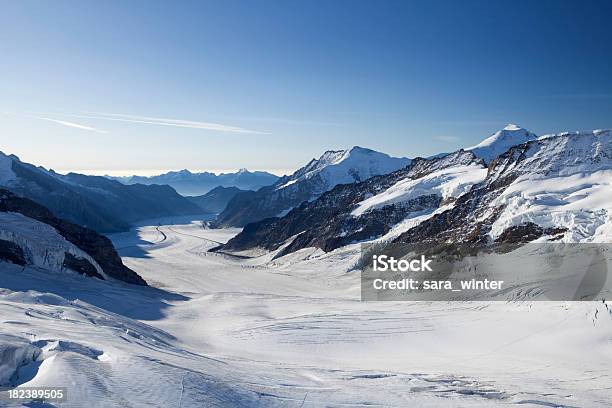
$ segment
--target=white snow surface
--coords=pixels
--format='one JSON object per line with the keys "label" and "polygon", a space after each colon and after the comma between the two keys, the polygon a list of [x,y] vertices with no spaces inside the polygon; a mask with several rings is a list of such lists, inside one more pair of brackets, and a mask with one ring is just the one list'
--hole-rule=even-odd
{"label": "white snow surface", "polygon": [[519,126],[513,124],[509,124],[501,130],[495,133],[480,143],[474,146],[465,149],[473,152],[478,157],[488,163],[512,147],[538,138],[535,134]]}
{"label": "white snow surface", "polygon": [[544,178],[524,177],[517,180],[496,199],[491,205],[505,205],[504,211],[492,227],[491,236],[496,237],[504,231],[507,227],[532,222],[544,227],[564,227],[570,230],[563,238],[563,242],[609,242],[612,235],[610,227],[612,223],[612,170],[604,170],[586,174],[580,173],[563,177]]}
{"label": "white snow surface", "polygon": [[104,273],[102,269],[90,255],[80,249],[60,235],[54,228],[46,224],[30,218],[18,213],[12,213],[0,212],[0,239],[13,242],[20,246],[23,250],[27,262],[35,266],[57,272],[61,272],[66,270],[63,266],[64,259],[66,253],[88,260],[103,277],[108,278]]}
{"label": "white snow surface", "polygon": [[0,350],[5,350],[0,378],[15,386],[68,386],[68,402],[52,404],[58,407],[292,407],[301,408],[349,406],[418,407],[569,406],[607,407],[612,397],[612,329],[611,304],[599,302],[359,302],[360,273],[350,270],[359,254],[356,244],[326,254],[311,247],[272,261],[269,256],[247,259],[207,251],[239,231],[204,230],[199,223],[161,226],[155,224],[113,237],[127,264],[157,288],[136,286],[66,274],[51,275],[42,270],[0,263]]}
{"label": "white snow surface", "polygon": [[360,203],[358,207],[350,213],[354,216],[359,216],[368,211],[373,209],[403,202],[425,195],[437,194],[444,199],[451,197],[457,198],[465,193],[475,184],[484,180],[487,174],[487,170],[482,166],[475,164],[465,166],[458,166],[446,168],[439,170],[417,179],[411,179],[407,178],[400,181],[381,193],[368,198]]}
{"label": "white snow surface", "polygon": [[326,191],[339,184],[353,183],[357,181],[362,181],[376,175],[386,174],[404,167],[410,163],[410,159],[391,157],[389,155],[361,147],[356,146],[348,150],[327,151],[318,159],[314,159],[304,167],[292,174],[287,182],[276,188],[282,189],[305,180],[318,176],[322,179],[322,183],[319,193]]}
{"label": "white snow surface", "polygon": [[493,170],[492,177],[502,177],[508,174],[519,174],[518,178],[504,190],[502,194],[490,204],[491,209],[503,205],[503,212],[492,226],[491,235],[494,239],[509,226],[532,222],[544,227],[563,227],[569,230],[561,240],[565,242],[610,242],[612,215],[612,136],[609,131],[565,133],[548,137],[535,143],[526,151],[524,160]]}

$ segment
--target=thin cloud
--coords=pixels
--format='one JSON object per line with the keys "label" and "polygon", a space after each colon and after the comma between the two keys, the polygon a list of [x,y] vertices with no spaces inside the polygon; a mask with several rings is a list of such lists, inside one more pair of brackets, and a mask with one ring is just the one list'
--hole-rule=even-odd
{"label": "thin cloud", "polygon": [[87,112],[86,115],[65,115],[68,116],[94,119],[114,121],[131,123],[155,125],[188,128],[223,132],[249,134],[269,134],[265,132],[217,123],[184,120],[168,118],[163,118],[122,114],[98,112]]}
{"label": "thin cloud", "polygon": [[36,117],[37,119],[51,122],[59,124],[68,127],[95,132],[98,133],[107,133],[106,131],[98,129],[88,126],[72,122],[60,120],[44,117]]}

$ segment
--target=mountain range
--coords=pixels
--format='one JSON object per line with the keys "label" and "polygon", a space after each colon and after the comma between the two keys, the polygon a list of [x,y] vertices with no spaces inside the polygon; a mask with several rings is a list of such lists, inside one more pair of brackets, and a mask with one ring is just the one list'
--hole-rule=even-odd
{"label": "mountain range", "polygon": [[[168,185],[125,184],[106,178],[72,173],[64,175],[20,161],[16,156],[0,154],[0,183],[6,202],[30,198],[24,206],[30,208],[35,204],[45,206],[35,212],[46,214],[36,217],[17,211],[39,222],[47,223],[60,232],[77,228],[57,226],[75,224],[101,232],[124,231],[139,220],[157,217],[218,213],[211,227],[243,227],[242,231],[218,249],[228,252],[261,249],[278,252],[278,256],[313,246],[327,252],[351,244],[370,241],[439,243],[446,242],[528,242],[536,240],[555,240],[563,242],[604,242],[612,237],[612,140],[610,131],[570,132],[538,136],[516,125],[509,125],[475,146],[425,158],[399,158],[360,147],[326,152],[293,173],[255,191],[219,186],[201,196],[183,197]],[[14,226],[13,231],[3,225],[0,234],[13,235],[30,225],[34,230],[41,229],[29,221],[10,219],[12,210],[5,209],[4,224]],[[32,251],[22,251],[5,242],[0,257],[19,260]],[[54,266],[80,253],[65,249]],[[83,266],[92,276],[102,275],[94,264],[94,268]],[[79,231],[78,236],[94,236]],[[80,240],[71,243],[79,247]]]}
{"label": "mountain range", "polygon": [[245,225],[244,230],[221,248],[226,251],[240,251],[257,248],[279,251],[279,256],[307,247],[314,247],[329,251],[348,244],[378,239],[401,242],[523,242],[552,239],[564,242],[608,242],[612,234],[612,138],[609,130],[554,134],[539,137],[515,125],[509,125],[474,147],[441,156],[413,159],[406,168],[348,185],[338,185],[311,201],[305,201],[284,215],[265,219]]}
{"label": "mountain range", "polygon": [[136,184],[151,185],[155,184],[162,185],[168,185],[172,187],[180,194],[184,196],[200,196],[219,186],[226,187],[235,187],[244,190],[256,190],[262,187],[270,185],[276,182],[279,177],[273,174],[262,171],[251,172],[243,168],[236,172],[232,173],[223,173],[217,174],[209,172],[192,173],[188,170],[173,171],[158,175],[146,177],[147,176],[108,177],[128,185]]}
{"label": "mountain range", "polygon": [[325,192],[340,184],[348,184],[362,181],[374,176],[391,172],[406,166],[410,163],[410,159],[394,157],[372,150],[356,146],[348,150],[327,151],[319,159],[314,159],[291,175],[282,177],[270,186],[262,188],[256,191],[249,191],[238,194],[230,200],[223,212],[217,217],[215,225],[222,227],[236,226],[241,227],[251,222],[255,222],[270,217],[276,217],[285,215],[293,208],[306,201],[312,201]]}
{"label": "mountain range", "polygon": [[104,233],[128,230],[134,222],[150,218],[169,216],[190,215],[203,213],[200,208],[167,185],[145,185],[139,184],[127,185],[99,176],[90,176],[73,173],[64,175],[23,162],[17,156],[0,153],[0,186],[47,207],[57,217]]}

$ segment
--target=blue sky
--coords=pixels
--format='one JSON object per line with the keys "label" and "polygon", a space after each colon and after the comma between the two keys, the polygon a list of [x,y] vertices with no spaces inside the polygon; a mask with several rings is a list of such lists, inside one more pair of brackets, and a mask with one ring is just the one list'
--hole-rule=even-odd
{"label": "blue sky", "polygon": [[326,150],[361,145],[396,155],[414,157],[473,145],[507,123],[517,123],[537,133],[612,127],[612,31],[609,27],[612,11],[611,1],[284,1],[196,1],[192,2],[116,1],[22,1],[4,2],[0,16],[0,151],[17,154],[24,160],[59,170],[147,174],[161,170],[187,168],[195,170],[267,169],[279,172],[291,171]]}

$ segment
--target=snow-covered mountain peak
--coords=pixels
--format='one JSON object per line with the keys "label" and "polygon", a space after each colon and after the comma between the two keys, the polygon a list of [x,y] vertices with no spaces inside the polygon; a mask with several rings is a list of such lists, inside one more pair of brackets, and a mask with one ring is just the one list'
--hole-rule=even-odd
{"label": "snow-covered mountain peak", "polygon": [[515,131],[523,129],[519,126],[515,124],[508,124],[502,129],[504,130],[511,131]]}
{"label": "snow-covered mountain peak", "polygon": [[410,163],[410,159],[392,157],[384,153],[357,146],[347,150],[330,150],[323,153],[319,159],[313,159],[305,166],[299,169],[285,180],[277,189],[283,189],[298,182],[319,177],[318,193],[328,190],[338,184],[343,184],[361,181],[376,175],[385,174],[406,166]]}
{"label": "snow-covered mountain peak", "polygon": [[411,159],[392,157],[383,153],[361,147],[356,146],[346,150],[330,150],[325,152],[317,159],[313,159],[304,166],[288,176],[284,176],[269,188],[264,188],[254,193],[241,193],[232,198],[217,218],[217,225],[230,226],[244,226],[249,223],[258,221],[271,217],[281,217],[300,204],[313,201],[321,195],[339,185],[350,184],[363,181],[372,177],[390,173],[405,167],[411,163]]}
{"label": "snow-covered mountain peak", "polygon": [[507,124],[502,130],[498,131],[480,143],[466,149],[471,151],[478,157],[484,160],[488,163],[498,156],[506,151],[513,146],[537,139],[537,135],[531,132],[526,129],[514,124]]}
{"label": "snow-covered mountain peak", "polygon": [[582,172],[591,172],[612,169],[612,138],[608,129],[588,132],[566,132],[542,138],[524,145],[514,147],[499,157],[491,169],[491,175],[505,176],[510,173],[517,174],[539,174],[548,178],[561,175],[565,176]]}
{"label": "snow-covered mountain peak", "polygon": [[16,178],[16,176],[12,169],[13,156],[8,156],[4,154],[4,153],[0,151],[0,185],[5,185]]}

